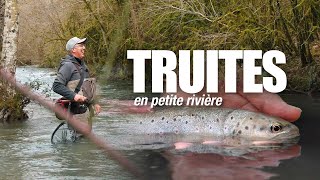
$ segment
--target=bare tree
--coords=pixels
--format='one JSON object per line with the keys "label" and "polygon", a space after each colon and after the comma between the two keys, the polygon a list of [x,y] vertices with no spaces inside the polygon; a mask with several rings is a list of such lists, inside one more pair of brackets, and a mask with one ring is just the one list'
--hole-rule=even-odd
{"label": "bare tree", "polygon": [[4,0],[4,7],[3,26],[2,45],[1,60],[0,62],[2,67],[8,71],[13,75],[15,74],[16,64],[17,41],[18,37],[18,17],[17,0]]}
{"label": "bare tree", "polygon": [[[0,13],[1,16],[0,21],[0,28],[1,38],[0,45],[2,41],[1,51],[0,64],[0,68],[8,72],[13,76],[15,75],[16,67],[16,54],[17,50],[18,30],[18,13],[17,0],[0,0],[0,6],[1,4]],[[20,94],[16,93],[13,87],[2,81],[0,84],[1,101],[0,104],[0,122],[6,122],[25,119],[27,118],[27,114],[22,110],[29,101]]]}

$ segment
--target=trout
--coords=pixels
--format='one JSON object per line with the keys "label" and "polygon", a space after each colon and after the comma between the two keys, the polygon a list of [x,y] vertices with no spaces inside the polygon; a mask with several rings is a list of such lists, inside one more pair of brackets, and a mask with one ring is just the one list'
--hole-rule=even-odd
{"label": "trout", "polygon": [[222,142],[225,144],[237,144],[262,142],[283,143],[287,142],[300,136],[299,130],[294,124],[279,118],[259,113],[242,110],[237,110],[221,108],[206,108],[181,107],[177,108],[170,108],[158,109],[153,112],[144,114],[137,114],[114,117],[110,125],[110,134],[115,133],[119,135],[117,141],[123,144],[145,144],[156,144],[173,143],[179,141],[189,142],[210,141]]}

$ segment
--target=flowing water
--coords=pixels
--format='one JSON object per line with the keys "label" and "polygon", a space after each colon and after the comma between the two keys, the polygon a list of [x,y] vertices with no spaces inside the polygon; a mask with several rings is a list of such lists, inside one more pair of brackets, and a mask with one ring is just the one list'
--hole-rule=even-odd
{"label": "flowing water", "polygon": [[[292,146],[265,150],[258,152],[252,152],[242,156],[228,156],[221,153],[205,152],[192,152],[182,151],[178,153],[161,149],[153,150],[146,148],[122,151],[123,154],[145,173],[147,179],[270,179],[319,179],[320,161],[320,148],[319,144],[320,134],[319,130],[320,122],[320,98],[312,98],[308,96],[286,94],[282,97],[288,102],[299,107],[303,110],[302,118],[295,124],[300,128],[301,138],[298,144]],[[55,118],[54,114],[40,105],[33,102],[27,106],[30,118],[24,123],[0,125],[0,179],[135,179],[132,175],[125,171],[114,162],[92,143],[85,139],[69,144],[51,145],[50,140],[51,134],[60,122]],[[99,116],[95,117],[93,127],[94,133],[106,140],[113,141],[108,138],[108,133],[114,131],[110,128],[113,120],[108,118],[108,114],[123,112],[128,100],[138,95],[132,94],[132,88],[128,82],[109,82],[100,87],[100,100],[103,111]],[[55,72],[51,69],[44,69],[33,67],[22,67],[17,69],[17,79],[23,83],[32,81],[34,87],[40,87],[35,90],[51,99],[60,97],[50,91]],[[221,147],[220,152],[227,147]]]}

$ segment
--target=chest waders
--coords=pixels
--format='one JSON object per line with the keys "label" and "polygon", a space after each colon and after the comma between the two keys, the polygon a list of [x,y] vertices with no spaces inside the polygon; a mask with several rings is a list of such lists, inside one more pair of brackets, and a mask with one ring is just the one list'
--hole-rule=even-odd
{"label": "chest waders", "polygon": [[[69,125],[66,121],[64,121],[60,123],[53,132],[51,136],[51,143],[54,144],[63,143],[74,142],[79,138],[75,129]],[[84,74],[81,68],[81,71],[79,67],[79,65],[75,63],[74,64],[80,74],[80,80],[77,86],[74,91],[77,94],[80,90],[84,80]],[[68,119],[71,114],[71,100],[68,105],[67,113],[68,117]]]}

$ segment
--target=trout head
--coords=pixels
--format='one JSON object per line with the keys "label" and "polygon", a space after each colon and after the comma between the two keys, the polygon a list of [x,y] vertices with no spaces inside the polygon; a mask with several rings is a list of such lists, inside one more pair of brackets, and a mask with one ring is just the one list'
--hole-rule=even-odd
{"label": "trout head", "polygon": [[244,138],[251,141],[259,141],[282,142],[288,142],[295,139],[300,136],[298,128],[293,124],[289,122],[279,118],[266,115],[259,113],[249,112],[244,115],[241,115],[241,118],[238,119],[234,118],[233,123],[234,124],[233,129],[230,130],[233,137]]}

